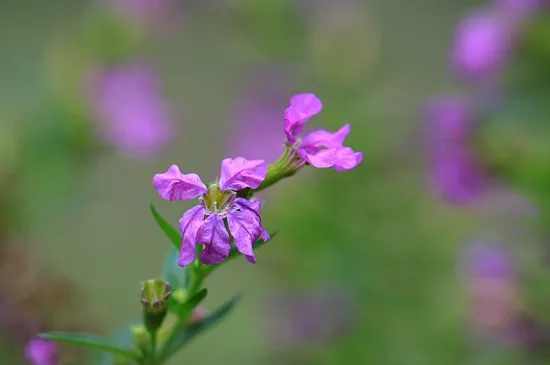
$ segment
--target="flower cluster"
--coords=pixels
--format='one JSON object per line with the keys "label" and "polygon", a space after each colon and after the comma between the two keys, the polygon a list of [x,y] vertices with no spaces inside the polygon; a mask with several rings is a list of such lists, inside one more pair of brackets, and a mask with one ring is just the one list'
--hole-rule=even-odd
{"label": "flower cluster", "polygon": [[242,157],[224,159],[221,164],[220,179],[207,185],[194,173],[183,174],[177,165],[172,165],[165,173],[157,174],[153,177],[153,186],[162,198],[170,201],[199,199],[199,204],[185,212],[179,223],[182,239],[179,261],[179,266],[186,266],[194,262],[197,254],[197,245],[205,245],[199,256],[202,263],[212,265],[222,262],[229,255],[232,240],[238,251],[244,255],[249,262],[256,263],[253,246],[258,239],[269,240],[270,236],[263,227],[260,211],[263,202],[252,196],[254,191],[262,190],[282,179],[293,174],[303,166],[310,165],[320,168],[332,168],[337,171],[348,171],[359,165],[363,154],[343,145],[350,130],[349,124],[334,133],[323,130],[316,130],[300,138],[308,120],[322,110],[322,102],[314,94],[300,94],[293,97],[284,114],[284,130],[287,137],[286,150],[278,161],[269,167],[264,160],[248,160]]}
{"label": "flower cluster", "polygon": [[452,51],[452,60],[455,70],[461,75],[479,82],[483,82],[497,75],[498,71],[505,65],[514,47],[516,30],[529,15],[539,8],[550,3],[545,0],[495,0],[488,9],[478,10],[470,14],[459,23]]}
{"label": "flower cluster", "polygon": [[488,7],[471,13],[459,23],[451,51],[452,68],[462,77],[473,83],[476,99],[453,97],[439,97],[429,103],[425,117],[429,127],[428,139],[431,164],[432,182],[436,189],[447,201],[457,204],[470,202],[481,196],[487,189],[489,180],[476,153],[472,151],[474,137],[477,127],[476,122],[499,98],[497,94],[499,83],[499,77],[514,51],[520,28],[536,10],[550,4],[547,0],[496,0]]}

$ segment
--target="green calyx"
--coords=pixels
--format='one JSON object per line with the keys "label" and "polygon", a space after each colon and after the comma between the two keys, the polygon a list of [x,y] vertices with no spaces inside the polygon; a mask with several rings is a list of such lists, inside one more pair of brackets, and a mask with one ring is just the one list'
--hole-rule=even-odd
{"label": "green calyx", "polygon": [[282,180],[295,174],[299,169],[305,165],[304,161],[302,161],[296,153],[294,146],[287,143],[284,153],[279,159],[279,160],[269,166],[265,180],[263,182],[255,191],[261,191],[273,185]]}

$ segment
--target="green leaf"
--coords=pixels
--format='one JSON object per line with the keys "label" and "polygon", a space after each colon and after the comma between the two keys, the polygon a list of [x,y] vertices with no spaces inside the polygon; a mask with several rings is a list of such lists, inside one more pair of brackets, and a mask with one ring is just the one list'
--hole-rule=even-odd
{"label": "green leaf", "polygon": [[221,307],[210,315],[202,320],[183,328],[170,347],[169,353],[173,354],[184,346],[192,339],[206,330],[211,328],[228,315],[240,300],[242,295],[237,295],[227,302]]}
{"label": "green leaf", "polygon": [[174,228],[159,214],[153,204],[151,202],[150,209],[156,222],[170,240],[175,248],[179,251],[180,249],[182,237],[178,230]]}
{"label": "green leaf", "polygon": [[180,288],[188,289],[190,284],[190,275],[189,271],[187,267],[181,267],[178,265],[179,251],[172,248],[171,247],[166,256],[163,267],[163,279],[169,283],[174,291]]}
{"label": "green leaf", "polygon": [[[141,323],[141,321],[137,320],[123,327],[110,337],[109,338],[121,348],[133,348],[134,346],[132,335],[130,328],[134,325],[137,325]],[[100,355],[94,363],[96,365],[116,365],[116,357],[109,353],[101,352]]]}
{"label": "green leaf", "polygon": [[207,289],[203,288],[196,293],[190,298],[181,304],[177,304],[173,306],[174,310],[173,311],[181,318],[189,317],[194,309],[206,298],[207,294]]}
{"label": "green leaf", "polygon": [[73,333],[65,332],[47,332],[39,335],[39,337],[56,342],[63,343],[86,348],[110,353],[131,359],[138,359],[139,355],[133,351],[119,347],[118,345],[113,344],[113,340],[108,338],[92,334]]}

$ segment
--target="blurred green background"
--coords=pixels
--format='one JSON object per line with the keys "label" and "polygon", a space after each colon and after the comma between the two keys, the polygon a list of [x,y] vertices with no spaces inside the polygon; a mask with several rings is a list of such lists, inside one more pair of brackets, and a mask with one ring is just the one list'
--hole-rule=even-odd
{"label": "blurred green background", "polygon": [[[195,172],[208,180],[218,175],[220,160],[228,155],[241,127],[231,113],[243,90],[263,69],[279,71],[285,85],[273,103],[280,106],[280,142],[274,137],[275,144],[283,142],[282,117],[288,98],[298,92],[315,92],[324,103],[324,111],[309,123],[335,130],[348,121],[353,127],[347,144],[365,155],[363,165],[346,174],[308,168],[265,195],[264,226],[280,234],[258,253],[258,264],[250,265],[243,258],[225,266],[206,282],[210,292],[205,308],[214,308],[235,293],[244,292],[244,300],[225,322],[195,341],[170,364],[271,364],[283,362],[301,364],[524,364],[527,357],[519,350],[481,350],[472,344],[465,329],[466,299],[459,263],[465,240],[479,232],[511,238],[498,223],[503,209],[493,208],[491,198],[464,210],[444,204],[427,187],[419,107],[432,95],[461,88],[448,72],[449,45],[458,19],[481,1],[413,0],[328,1],[234,0],[180,1],[165,21],[128,53],[157,67],[177,128],[177,136],[161,155],[149,160],[134,160],[112,151],[85,161],[65,161],[66,152],[52,152],[65,142],[56,139],[60,118],[53,99],[71,103],[71,79],[91,50],[80,35],[104,4],[84,1],[53,0],[49,1],[0,2],[0,146],[16,140],[16,146],[30,150],[21,169],[30,171],[20,202],[22,211],[17,231],[30,242],[37,257],[76,284],[108,333],[139,317],[139,281],[159,275],[168,243],[149,214],[149,201],[174,223],[192,203],[171,203],[160,200],[151,185],[151,176],[176,163],[186,172]],[[336,338],[289,348],[276,344],[262,318],[268,316],[266,303],[273,294],[293,290],[307,293],[333,284],[350,290],[353,304],[353,328]],[[511,244],[512,252],[521,244],[520,265],[541,273],[540,250],[529,235]],[[127,39],[105,30],[99,44],[112,39],[115,51],[138,35],[128,32]],[[19,361],[7,335],[3,363]],[[61,102],[65,119],[81,115]],[[13,180],[4,187],[15,189],[21,181]],[[541,303],[536,293],[532,302]]]}

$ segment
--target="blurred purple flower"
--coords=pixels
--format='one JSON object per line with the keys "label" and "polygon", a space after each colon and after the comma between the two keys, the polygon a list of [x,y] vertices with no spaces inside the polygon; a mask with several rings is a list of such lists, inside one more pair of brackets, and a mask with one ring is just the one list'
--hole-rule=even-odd
{"label": "blurred purple flower", "polygon": [[433,183],[436,190],[440,192],[444,198],[453,203],[459,204],[468,202],[480,196],[486,188],[486,182],[481,169],[469,148],[469,141],[473,123],[467,107],[463,101],[452,98],[440,98],[429,103],[427,108],[428,134]]}
{"label": "blurred purple flower", "polygon": [[283,70],[279,69],[264,69],[249,76],[242,91],[234,111],[235,119],[234,135],[230,142],[230,155],[245,156],[252,159],[262,159],[269,163],[275,162],[283,152],[282,133],[280,129],[281,111],[284,107],[280,102],[289,91],[285,81]]}
{"label": "blurred purple flower", "polygon": [[50,341],[39,338],[32,338],[27,344],[25,348],[25,355],[26,359],[34,365],[58,365],[57,347],[56,344]]}
{"label": "blurred purple flower", "polygon": [[500,243],[492,241],[475,241],[468,247],[465,266],[470,289],[472,323],[475,329],[489,339],[501,342],[508,346],[530,348],[548,345],[550,340],[548,326],[536,320],[522,310],[522,300],[518,288],[518,275],[513,259]]}
{"label": "blurred purple flower", "polygon": [[505,338],[509,329],[513,327],[518,319],[519,300],[516,269],[512,258],[500,244],[492,241],[474,241],[468,248],[465,259],[466,276],[469,288],[471,322],[476,330],[480,330],[494,338],[501,339]]}
{"label": "blurred purple flower", "polygon": [[269,336],[279,345],[292,346],[323,341],[330,341],[351,331],[355,320],[356,314],[352,305],[352,300],[348,291],[338,287],[329,287],[320,289],[312,293],[294,292],[278,293],[269,298],[265,307],[266,324]]}
{"label": "blurred purple flower", "polygon": [[512,45],[512,26],[497,12],[482,11],[474,13],[468,16],[459,23],[452,51],[452,61],[456,70],[463,76],[478,80],[494,75],[503,65],[506,61]]}
{"label": "blurred purple flower", "polygon": [[336,132],[332,133],[325,130],[316,130],[301,138],[298,137],[304,130],[306,122],[321,111],[323,106],[320,100],[315,94],[308,93],[294,95],[290,100],[290,104],[285,111],[284,118],[284,128],[288,143],[294,146],[296,153],[303,161],[312,165],[318,168],[332,168],[336,171],[342,172],[351,170],[358,166],[363,160],[363,154],[355,151],[348,147],[344,146],[345,140],[350,131],[350,125],[346,124]]}
{"label": "blurred purple flower", "polygon": [[251,264],[256,262],[253,246],[260,237],[266,242],[269,238],[269,234],[263,229],[260,213],[262,202],[258,199],[248,200],[237,196],[236,191],[249,188],[256,189],[263,181],[267,173],[267,164],[262,160],[247,160],[241,157],[235,159],[227,158],[222,161],[220,180],[207,188],[198,175],[194,174],[182,174],[177,165],[173,165],[164,173],[155,175],[153,179],[153,186],[162,198],[170,201],[179,200],[189,200],[199,197],[201,204],[189,209],[178,222],[183,238],[178,264],[182,266],[188,265],[194,261],[196,256],[196,244],[204,244],[205,248],[200,255],[200,260],[206,265],[214,265],[226,259],[230,251],[230,233],[238,251],[242,253]]}
{"label": "blurred purple flower", "polygon": [[504,249],[501,245],[495,242],[487,241],[483,242],[474,242],[467,252],[466,263],[466,268],[469,276],[477,278],[488,278],[499,279],[507,281],[514,281],[516,277],[516,271],[515,266],[511,257]]}
{"label": "blurred purple flower", "polygon": [[125,154],[137,158],[146,158],[156,156],[170,140],[173,132],[173,124],[167,113],[166,106],[159,89],[158,75],[153,69],[142,65],[129,65],[110,69],[100,73],[92,81],[92,104],[97,121],[100,134],[105,141],[117,148]]}

